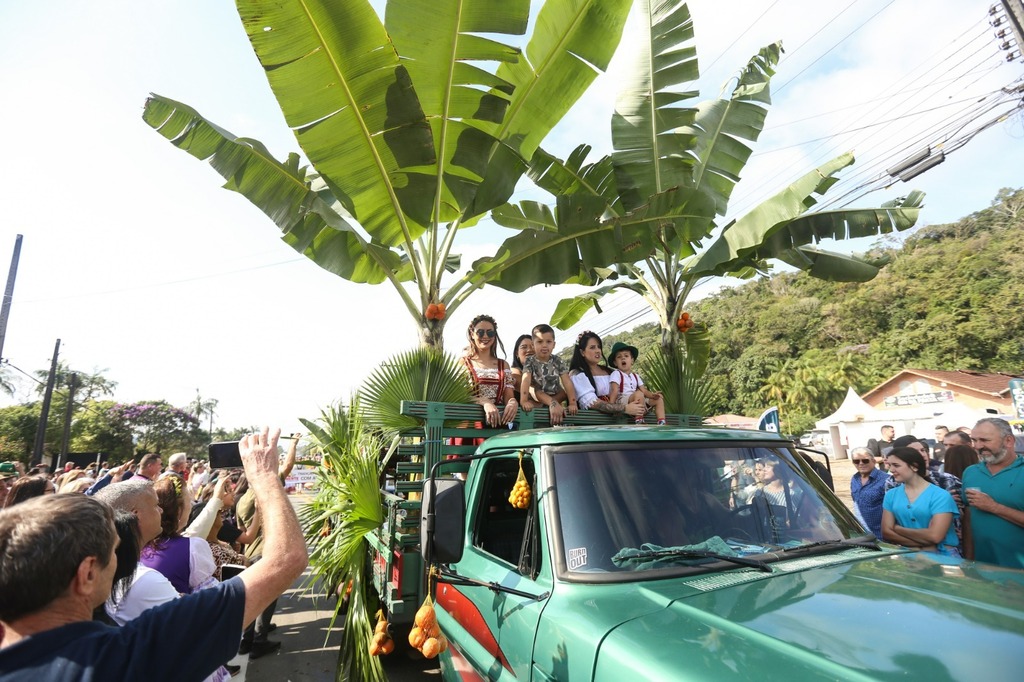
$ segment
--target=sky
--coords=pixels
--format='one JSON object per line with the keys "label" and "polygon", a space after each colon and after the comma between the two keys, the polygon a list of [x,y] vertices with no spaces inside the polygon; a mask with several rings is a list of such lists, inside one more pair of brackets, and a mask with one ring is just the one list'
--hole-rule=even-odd
{"label": "sky", "polygon": [[[322,270],[280,241],[278,229],[242,196],[220,189],[221,179],[209,166],[174,148],[140,119],[145,98],[150,91],[183,101],[232,133],[262,140],[279,159],[297,149],[230,1],[186,0],[157,4],[132,0],[50,1],[0,4],[0,121],[3,155],[0,263],[7,264],[17,234],[25,235],[3,354],[13,378],[49,366],[55,340],[61,339],[61,358],[76,370],[101,371],[118,385],[114,398],[124,402],[162,398],[183,407],[198,396],[219,400],[214,426],[280,425],[290,431],[334,401],[345,400],[375,366],[418,343],[416,327],[390,286],[355,285]],[[981,113],[998,89],[1024,75],[1024,64],[1005,62],[988,23],[989,0],[732,1],[692,1],[703,99],[711,98],[761,46],[782,39],[786,52],[773,82],[773,103],[768,122],[729,207],[737,216],[826,160],[852,148],[859,161],[828,196],[846,194],[931,141],[958,147],[964,135],[1009,106]],[[1024,121],[1019,113],[975,136],[927,174],[857,199],[852,206],[870,206],[920,188],[928,194],[919,225],[947,223],[988,205],[1000,188],[1024,186]],[[518,334],[549,318],[558,300],[579,290],[557,286],[514,295],[486,287],[449,318],[444,341],[450,353],[463,348],[468,320],[480,312],[495,316],[508,352]],[[594,145],[594,158],[610,151],[609,123],[618,86],[625,80],[635,27],[629,24],[614,63],[543,145],[562,158],[582,141]],[[623,331],[651,318],[637,298],[620,295],[571,330],[557,333],[560,347],[582,330]],[[459,234],[464,264],[490,253],[511,233],[487,222]],[[35,385],[25,379],[5,405],[33,398]],[[874,240],[861,240],[838,249],[865,250]],[[544,198],[524,187],[513,199]],[[697,292],[705,295],[723,284],[714,281]]]}

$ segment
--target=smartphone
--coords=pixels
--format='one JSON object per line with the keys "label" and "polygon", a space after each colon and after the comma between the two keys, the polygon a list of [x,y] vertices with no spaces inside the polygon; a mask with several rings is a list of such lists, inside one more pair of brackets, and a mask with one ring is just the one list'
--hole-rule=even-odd
{"label": "smartphone", "polygon": [[243,465],[240,457],[238,440],[229,442],[223,442],[211,443],[209,446],[209,461],[211,469],[219,469],[242,468]]}

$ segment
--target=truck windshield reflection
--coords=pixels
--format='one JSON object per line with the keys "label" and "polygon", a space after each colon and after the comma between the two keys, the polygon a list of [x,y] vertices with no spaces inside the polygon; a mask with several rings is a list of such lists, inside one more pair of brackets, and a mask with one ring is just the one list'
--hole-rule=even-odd
{"label": "truck windshield reflection", "polygon": [[[830,498],[827,503],[818,492],[823,485],[810,468],[789,451],[778,447],[719,447],[600,450],[555,452],[552,459],[565,570],[574,573],[649,571],[670,568],[715,565],[730,558],[756,556],[765,562],[781,558],[778,551],[862,537],[865,532],[847,511]],[[740,562],[729,562],[736,568],[745,565]]]}

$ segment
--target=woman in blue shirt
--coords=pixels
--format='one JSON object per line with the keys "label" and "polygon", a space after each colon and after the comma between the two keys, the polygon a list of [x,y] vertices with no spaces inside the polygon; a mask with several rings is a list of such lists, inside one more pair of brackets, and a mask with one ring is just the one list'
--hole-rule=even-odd
{"label": "woman in blue shirt", "polygon": [[885,493],[883,503],[882,530],[883,540],[904,546],[951,556],[961,556],[953,520],[959,513],[956,503],[947,491],[929,482],[924,476],[927,470],[923,457],[918,451],[911,448],[899,447],[894,449],[886,456],[889,469],[898,485]]}

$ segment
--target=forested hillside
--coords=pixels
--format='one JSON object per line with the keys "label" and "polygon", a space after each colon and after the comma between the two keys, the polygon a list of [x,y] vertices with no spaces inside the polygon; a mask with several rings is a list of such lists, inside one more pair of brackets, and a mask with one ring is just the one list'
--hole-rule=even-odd
{"label": "forested hillside", "polygon": [[[879,243],[867,256],[891,260],[875,280],[862,284],[825,282],[805,275],[784,273],[725,289],[701,301],[691,313],[710,327],[713,356],[705,379],[711,383],[713,395],[712,413],[732,412],[753,417],[772,403],[781,405],[785,431],[801,432],[839,405],[849,384],[863,392],[905,367],[1020,372],[1024,367],[1024,254],[1020,245],[1024,230],[1024,190],[1001,190],[991,206],[951,224],[920,227],[905,239]],[[642,356],[656,352],[658,333],[653,323],[605,339],[605,348],[618,339],[639,346]]]}

